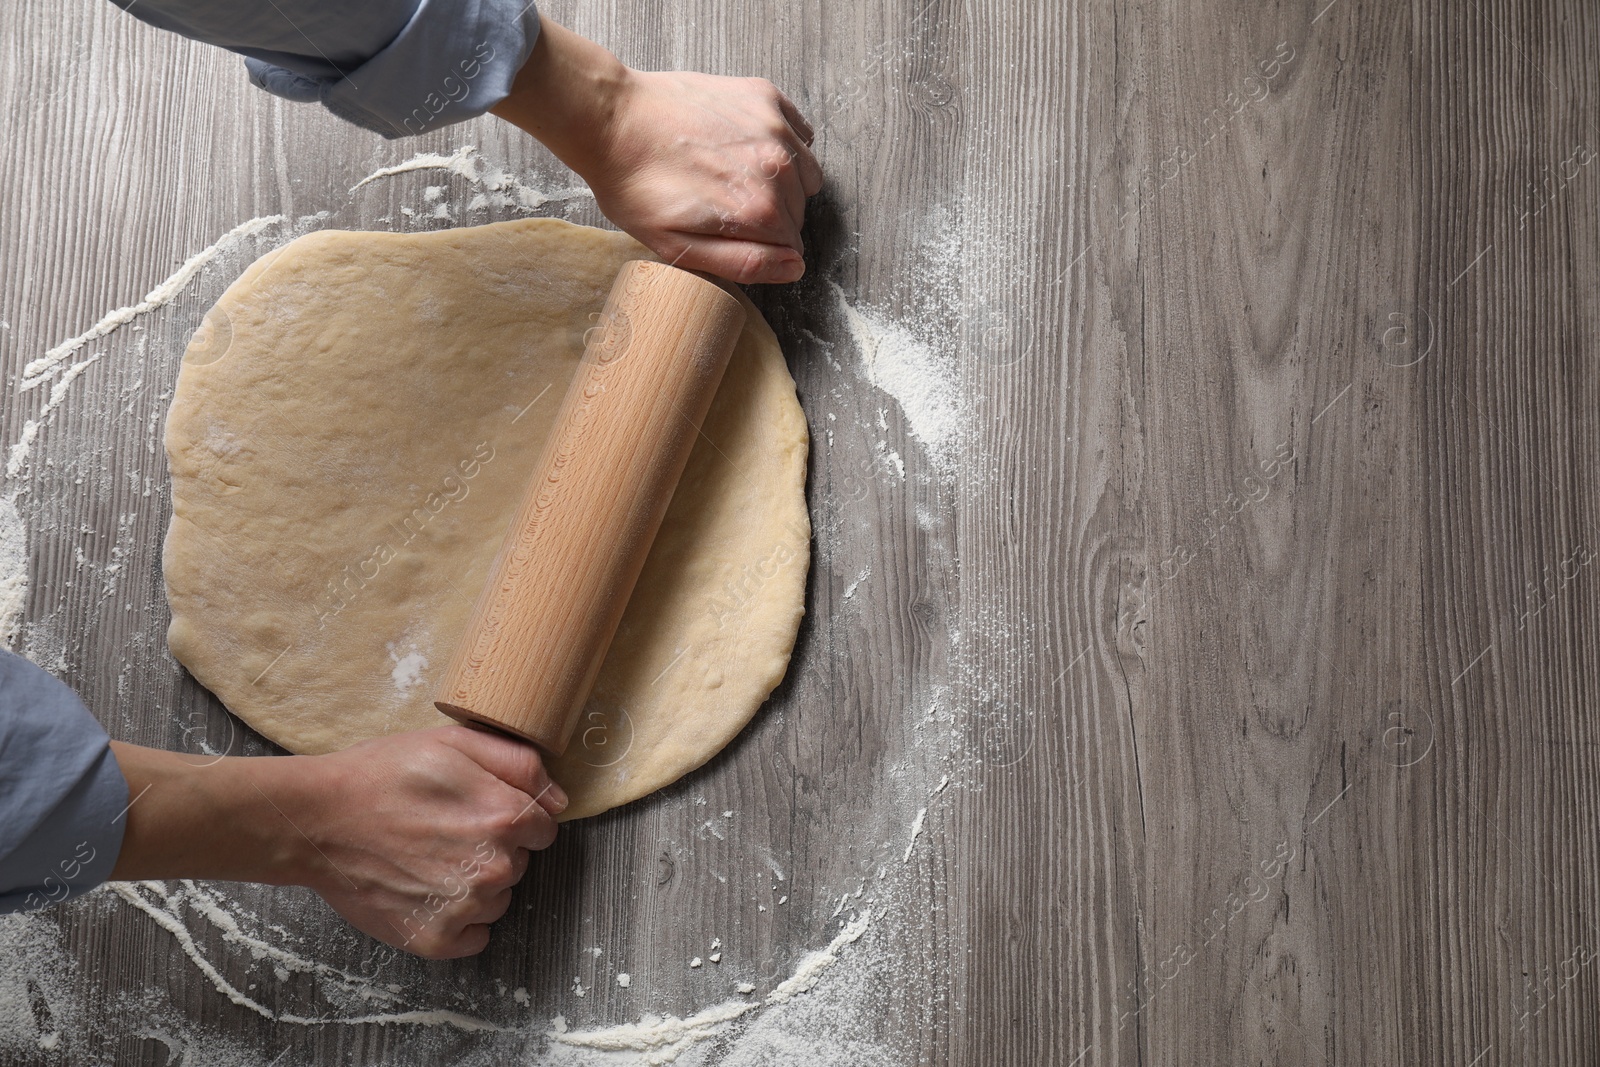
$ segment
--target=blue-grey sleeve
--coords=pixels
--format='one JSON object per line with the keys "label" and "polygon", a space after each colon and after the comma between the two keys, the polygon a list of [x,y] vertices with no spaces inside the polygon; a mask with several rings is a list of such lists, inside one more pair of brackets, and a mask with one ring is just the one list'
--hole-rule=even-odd
{"label": "blue-grey sleeve", "polygon": [[107,734],[71,689],[31,662],[0,649],[0,914],[37,908],[77,895],[108,879],[122,844],[129,787],[111,751]]}
{"label": "blue-grey sleeve", "polygon": [[483,114],[509,94],[516,75],[531,53],[539,31],[539,13],[529,0],[111,0],[148,24],[245,55],[250,79],[261,88],[295,101],[319,101],[340,117],[390,138],[412,135]]}

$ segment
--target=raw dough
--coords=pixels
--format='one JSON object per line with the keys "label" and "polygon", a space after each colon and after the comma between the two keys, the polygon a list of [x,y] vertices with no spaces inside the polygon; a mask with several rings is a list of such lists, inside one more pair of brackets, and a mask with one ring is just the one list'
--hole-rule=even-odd
{"label": "raw dough", "polygon": [[[654,258],[628,236],[548,219],[410,235],[324,231],[305,236],[255,262],[208,313],[185,355],[166,431],[175,509],[163,552],[173,654],[239,717],[292,752],[325,753],[368,737],[448,722],[430,703],[436,675],[446,664],[616,272],[627,258]],[[809,436],[793,383],[771,329],[747,300],[749,319],[572,744],[551,769],[573,798],[567,818],[591,815],[650,793],[703,764],[740,732],[785,673],[802,612],[811,532],[803,495]]]}

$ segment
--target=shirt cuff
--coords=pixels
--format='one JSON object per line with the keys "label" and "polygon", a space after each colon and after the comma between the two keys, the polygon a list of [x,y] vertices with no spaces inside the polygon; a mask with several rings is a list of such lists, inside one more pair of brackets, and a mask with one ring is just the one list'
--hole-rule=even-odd
{"label": "shirt cuff", "polygon": [[389,44],[356,67],[333,76],[306,76],[255,58],[245,61],[253,84],[291,100],[318,99],[337,116],[391,139],[414,135],[482,115],[506,97],[537,41],[540,23],[535,5],[524,0],[422,0],[409,22]]}
{"label": "shirt cuff", "polygon": [[129,790],[104,731],[73,691],[33,663],[0,650],[0,913],[39,908],[80,894],[108,879],[121,850]]}

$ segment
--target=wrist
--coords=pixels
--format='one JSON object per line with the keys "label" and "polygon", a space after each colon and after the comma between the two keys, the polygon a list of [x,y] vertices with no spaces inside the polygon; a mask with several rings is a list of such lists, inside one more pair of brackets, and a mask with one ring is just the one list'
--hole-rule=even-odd
{"label": "wrist", "polygon": [[322,813],[336,809],[337,803],[330,794],[337,781],[328,771],[326,756],[288,756],[259,758],[241,758],[239,789],[248,793],[242,799],[249,807],[261,855],[258,872],[247,880],[278,885],[297,885],[318,888],[333,871],[319,842],[324,822]]}
{"label": "wrist", "polygon": [[541,15],[541,30],[531,55],[518,74],[509,96],[491,109],[494,114],[513,123],[545,145],[560,160],[583,177],[602,164],[615,126],[638,76],[609,51]]}
{"label": "wrist", "polygon": [[326,786],[317,757],[199,757],[113,742],[116,759],[129,785],[131,803],[125,814],[123,844],[111,876],[118,880],[189,878],[260,882],[268,884],[310,884],[320,869],[318,849],[306,835],[316,831],[314,816]]}

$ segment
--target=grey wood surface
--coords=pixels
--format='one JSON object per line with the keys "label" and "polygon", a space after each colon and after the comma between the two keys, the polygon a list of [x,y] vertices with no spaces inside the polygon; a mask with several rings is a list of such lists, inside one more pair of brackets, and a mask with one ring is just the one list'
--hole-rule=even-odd
{"label": "grey wood surface", "polygon": [[[550,1020],[586,1028],[702,1011],[748,980],[764,996],[863,910],[876,918],[810,994],[722,1028],[680,1063],[1017,1064],[1590,1064],[1600,1053],[1595,599],[1600,293],[1600,13],[1580,0],[1145,4],[1131,0],[662,5],[560,1],[545,10],[637,65],[770,76],[816,118],[829,187],[810,206],[808,280],[754,295],[784,341],[814,433],[810,502],[818,532],[805,621],[790,676],[748,731],[706,768],[654,798],[571,828],[541,856],[483,958],[434,964],[378,952],[303,892],[230,885],[205,890],[257,940],[351,975],[274,970],[202,913],[197,889],[164,927],[155,889],[105,891],[0,929],[0,990],[21,988],[45,1048],[12,1019],[0,1063],[565,1063]],[[18,645],[73,685],[116,738],[174,748],[270,754],[167,656],[158,549],[170,511],[159,430],[183,345],[211,302],[253,257],[311,228],[426,229],[424,188],[441,184],[457,225],[515,214],[467,211],[470,183],[430,170],[350,188],[379,167],[467,145],[541,189],[568,183],[542,148],[490,119],[393,144],[248,88],[236,57],[154,32],[97,0],[23,1],[0,10],[0,417],[7,449],[50,400],[50,387],[21,390],[21,367],[146,292],[241,221],[279,213],[288,220],[227,248],[172,302],[80,350],[99,353],[44,421],[27,464],[0,488],[28,523],[31,588]],[[868,382],[833,286],[956,360],[952,410],[969,412],[948,473],[917,442],[913,417]],[[505,1029],[348,1022],[364,1011],[457,1010]],[[539,212],[599,225],[591,200],[549,203]],[[364,1010],[333,987],[397,990]],[[217,976],[266,1009],[222,997]],[[690,969],[719,937],[725,959]]]}

